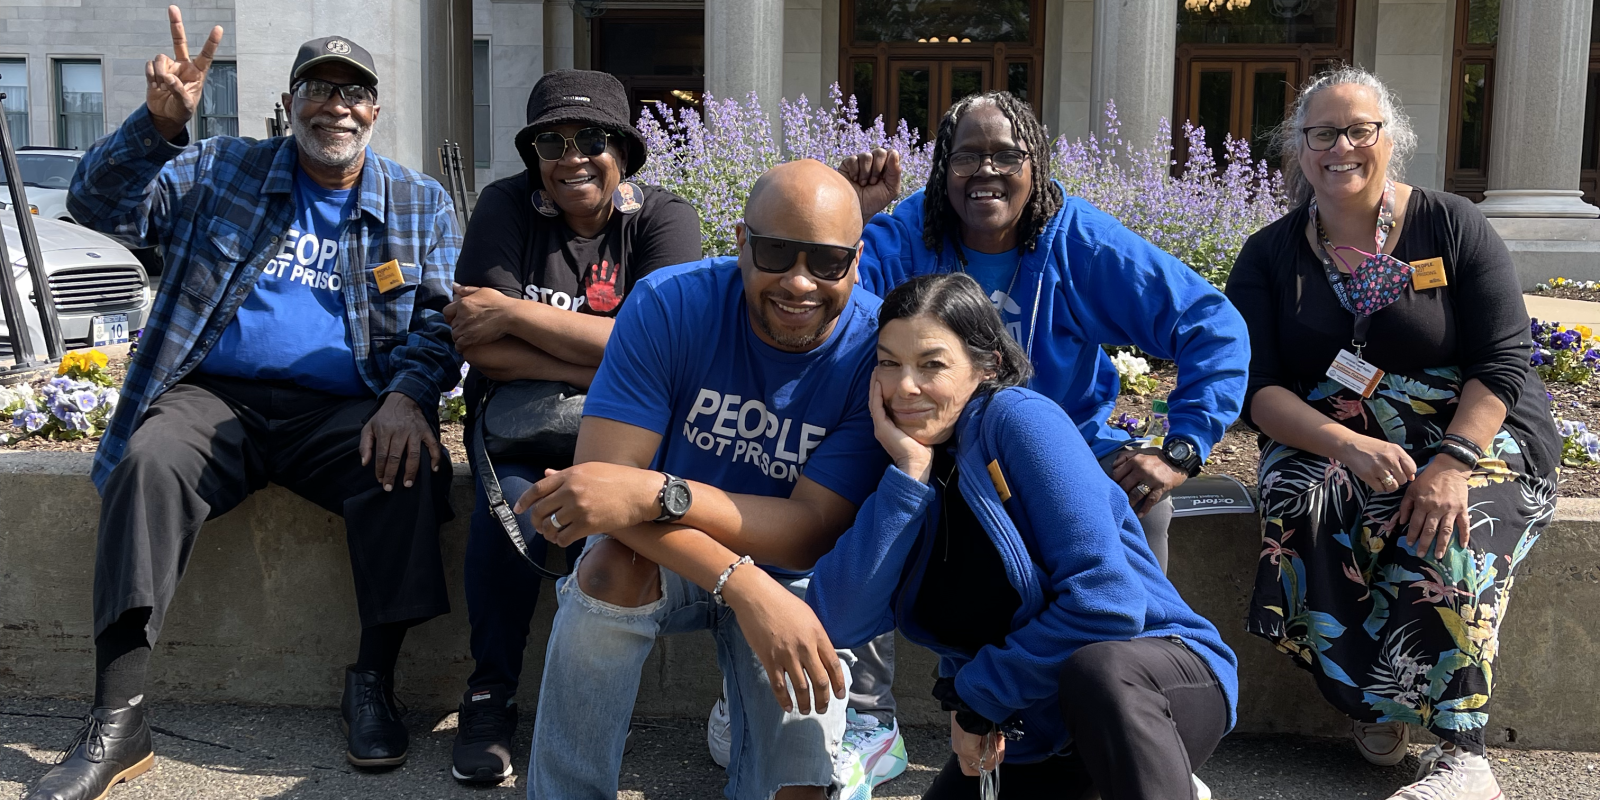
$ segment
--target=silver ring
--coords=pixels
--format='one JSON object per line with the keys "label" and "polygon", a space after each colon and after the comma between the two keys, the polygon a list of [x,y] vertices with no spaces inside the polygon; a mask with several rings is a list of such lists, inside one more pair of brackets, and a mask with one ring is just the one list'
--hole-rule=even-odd
{"label": "silver ring", "polygon": [[1148,496],[1152,491],[1151,487],[1144,483],[1140,483],[1135,488],[1140,492],[1141,496]]}
{"label": "silver ring", "polygon": [[562,530],[564,526],[563,526],[558,522],[555,511],[549,515],[548,520],[554,530],[558,532]]}

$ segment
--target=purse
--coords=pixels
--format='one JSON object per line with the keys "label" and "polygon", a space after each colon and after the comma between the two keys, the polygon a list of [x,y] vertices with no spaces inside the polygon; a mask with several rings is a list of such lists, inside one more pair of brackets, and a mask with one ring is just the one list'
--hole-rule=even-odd
{"label": "purse", "polygon": [[474,466],[483,485],[491,514],[500,524],[515,548],[537,573],[552,580],[565,577],[571,572],[554,572],[532,558],[514,512],[504,496],[494,469],[492,458],[508,458],[514,460],[570,460],[574,452],[586,394],[566,382],[526,379],[501,383],[492,382],[479,406],[474,432],[477,442],[474,452]]}

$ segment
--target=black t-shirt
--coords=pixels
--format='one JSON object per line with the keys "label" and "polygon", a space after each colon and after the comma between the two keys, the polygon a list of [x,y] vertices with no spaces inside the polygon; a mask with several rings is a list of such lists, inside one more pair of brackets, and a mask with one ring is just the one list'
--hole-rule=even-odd
{"label": "black t-shirt", "polygon": [[[560,216],[546,217],[536,211],[527,171],[492,183],[483,190],[471,216],[456,267],[455,281],[461,285],[493,288],[513,298],[531,300],[579,313],[615,317],[637,280],[659,268],[701,259],[700,217],[687,201],[659,187],[633,184],[640,206],[630,214],[615,208],[605,228],[594,238],[579,237],[568,228]],[[468,378],[466,398],[469,411],[475,410],[486,381],[474,371]]]}
{"label": "black t-shirt", "polygon": [[[1505,426],[1521,443],[1535,473],[1552,474],[1561,448],[1549,411],[1545,387],[1530,363],[1532,336],[1515,266],[1501,238],[1473,203],[1456,195],[1414,188],[1392,255],[1410,264],[1435,257],[1443,260],[1448,285],[1420,291],[1408,286],[1397,300],[1372,315],[1363,358],[1387,372],[1404,375],[1440,367],[1461,367],[1463,381],[1476,378],[1508,407]],[[1322,264],[1305,235],[1309,214],[1305,203],[1248,239],[1237,258],[1225,292],[1247,322],[1252,352],[1248,391],[1241,419],[1250,425],[1250,405],[1257,391],[1267,386],[1282,386],[1303,397],[1322,380],[1339,350],[1349,348],[1355,317],[1340,305]]]}
{"label": "black t-shirt", "polygon": [[926,568],[913,605],[913,614],[918,624],[939,643],[974,653],[985,645],[1001,646],[1012,629],[1012,619],[1020,605],[1020,596],[1011,583],[1000,554],[958,488],[959,475],[954,456],[945,444],[934,448],[933,478],[941,484],[939,521]]}

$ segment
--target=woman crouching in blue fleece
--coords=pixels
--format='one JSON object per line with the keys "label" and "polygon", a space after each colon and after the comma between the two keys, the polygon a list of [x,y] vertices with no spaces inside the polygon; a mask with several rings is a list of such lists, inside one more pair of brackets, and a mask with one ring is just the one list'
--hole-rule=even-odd
{"label": "woman crouching in blue fleece", "polygon": [[952,714],[952,756],[924,798],[978,798],[980,779],[996,769],[1001,798],[1079,798],[1096,789],[1104,800],[1197,797],[1202,784],[1191,776],[1233,724],[1237,687],[1236,660],[1212,625],[1189,608],[1162,572],[1121,489],[1104,471],[1067,413],[1048,397],[1023,387],[1032,368],[976,282],[960,272],[918,276],[889,293],[881,308],[877,366],[870,403],[877,437],[895,461],[833,550],[818,562],[806,597],[838,647],[854,647],[894,629],[941,656],[935,695]]}

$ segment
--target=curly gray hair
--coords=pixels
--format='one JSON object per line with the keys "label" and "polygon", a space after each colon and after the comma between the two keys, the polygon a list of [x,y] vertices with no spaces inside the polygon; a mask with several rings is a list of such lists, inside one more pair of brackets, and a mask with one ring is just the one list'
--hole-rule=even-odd
{"label": "curly gray hair", "polygon": [[1285,120],[1275,130],[1273,136],[1275,151],[1282,155],[1286,185],[1292,202],[1297,204],[1310,198],[1311,189],[1299,166],[1299,156],[1306,143],[1302,133],[1309,105],[1314,96],[1324,90],[1338,85],[1358,85],[1371,89],[1376,96],[1384,131],[1394,144],[1387,172],[1388,179],[1398,180],[1403,177],[1405,164],[1417,147],[1417,136],[1398,96],[1380,78],[1359,67],[1343,65],[1331,70],[1318,74],[1301,90]]}

